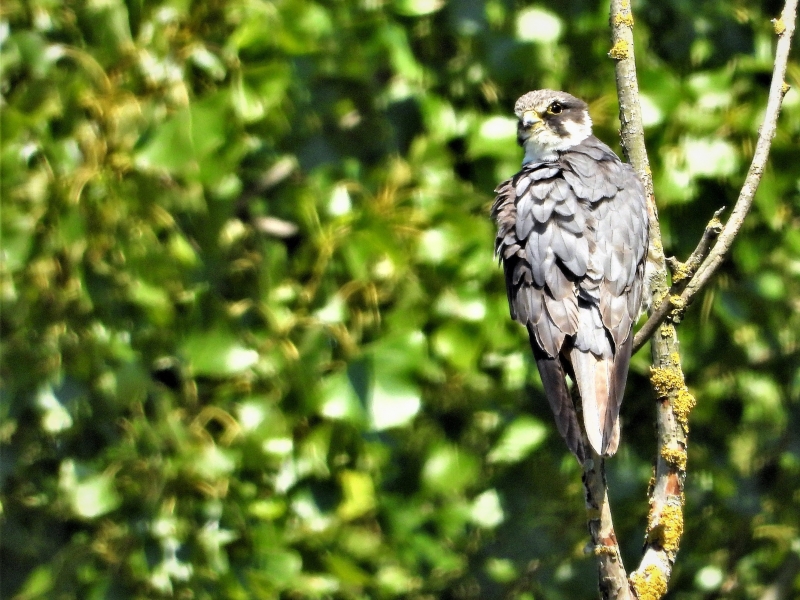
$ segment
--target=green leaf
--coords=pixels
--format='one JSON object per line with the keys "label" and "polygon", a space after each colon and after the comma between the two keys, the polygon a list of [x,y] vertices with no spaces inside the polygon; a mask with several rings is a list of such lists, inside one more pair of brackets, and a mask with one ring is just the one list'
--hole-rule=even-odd
{"label": "green leaf", "polygon": [[723,177],[731,175],[737,171],[739,167],[738,155],[734,146],[730,142],[720,139],[692,138],[687,137],[682,144],[689,175],[693,177]]}
{"label": "green leaf", "polygon": [[155,133],[148,140],[135,155],[136,165],[141,169],[147,171],[155,171],[164,170],[168,172],[179,173],[195,172],[197,169],[191,131],[192,125],[191,109],[187,107],[178,111],[175,115],[159,126]]}
{"label": "green leaf", "polygon": [[343,371],[326,377],[322,383],[320,397],[319,414],[330,419],[340,419],[356,423],[362,423],[365,417],[364,409],[358,396],[351,383],[347,373]]}
{"label": "green leaf", "polygon": [[46,594],[49,594],[53,588],[53,576],[51,567],[48,565],[42,565],[35,568],[28,576],[19,592],[15,597],[21,600],[34,600],[47,598]]}
{"label": "green leaf", "polygon": [[80,476],[74,462],[69,460],[62,462],[60,476],[60,485],[62,492],[66,494],[72,511],[77,516],[87,519],[93,519],[111,512],[120,506],[122,500],[116,489],[113,472],[107,472]]}
{"label": "green leaf", "polygon": [[473,127],[468,140],[469,157],[476,158],[483,156],[503,158],[511,158],[518,157],[521,161],[521,154],[516,143],[517,127],[516,119],[504,116],[492,116],[481,120]]}
{"label": "green leaf", "polygon": [[498,493],[495,489],[490,489],[477,496],[473,502],[470,510],[471,520],[479,526],[487,528],[495,528],[504,521],[505,515],[503,511]]}
{"label": "green leaf", "polygon": [[387,373],[380,372],[376,374],[370,397],[369,408],[370,422],[372,430],[382,430],[406,425],[416,416],[421,407],[421,397],[418,387],[408,379]]}
{"label": "green leaf", "polygon": [[428,490],[435,492],[447,494],[456,494],[474,482],[479,472],[478,462],[473,456],[457,446],[449,444],[444,444],[432,449],[423,467],[422,474],[422,480]]}
{"label": "green leaf", "polygon": [[235,335],[224,329],[215,329],[205,332],[200,331],[189,336],[182,345],[182,353],[188,361],[195,375],[220,376],[231,375],[245,371],[256,365],[259,359],[258,352],[243,345]]}
{"label": "green leaf", "polygon": [[340,484],[343,492],[343,500],[336,510],[339,517],[345,520],[351,520],[360,517],[373,510],[376,506],[375,491],[372,479],[369,474],[357,471],[346,470],[339,473]]}
{"label": "green leaf", "polygon": [[421,16],[431,14],[443,8],[445,4],[445,0],[394,0],[394,8],[397,13],[406,16]]}
{"label": "green leaf", "polygon": [[521,10],[518,14],[516,24],[516,36],[518,40],[547,44],[556,43],[561,36],[563,27],[561,19],[555,14],[549,11],[539,7],[531,7]]}
{"label": "green leaf", "polygon": [[529,416],[520,416],[507,427],[487,457],[489,462],[496,463],[509,463],[518,462],[529,455],[542,444],[547,435],[547,427],[538,420]]}
{"label": "green leaf", "polygon": [[301,571],[303,565],[301,556],[296,551],[284,549],[268,549],[263,556],[263,573],[269,577],[271,581],[275,585],[280,589],[284,589],[290,586]]}
{"label": "green leaf", "polygon": [[480,349],[480,340],[465,326],[457,322],[449,322],[435,331],[432,340],[432,345],[437,354],[445,358],[458,369],[466,371],[474,366]]}

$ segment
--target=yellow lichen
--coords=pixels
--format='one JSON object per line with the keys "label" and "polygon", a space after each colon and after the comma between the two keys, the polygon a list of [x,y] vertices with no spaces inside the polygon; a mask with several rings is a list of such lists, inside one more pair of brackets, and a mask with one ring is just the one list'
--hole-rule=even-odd
{"label": "yellow lichen", "polygon": [[629,52],[628,43],[624,40],[618,40],[611,49],[608,54],[612,59],[617,60],[622,60],[628,58]]}
{"label": "yellow lichen", "polygon": [[651,382],[654,389],[659,397],[666,397],[671,393],[676,392],[684,387],[682,372],[678,369],[673,367],[665,368],[655,367],[651,367]]}
{"label": "yellow lichen", "polygon": [[673,284],[682,281],[691,277],[693,273],[693,270],[689,264],[676,261],[672,264],[672,278]]}
{"label": "yellow lichen", "polygon": [[784,22],[781,17],[780,18],[772,19],[773,27],[776,34],[780,36],[786,31],[786,27]]}
{"label": "yellow lichen", "polygon": [[616,554],[615,548],[612,546],[606,546],[601,544],[599,545],[594,545],[593,552],[595,556],[607,555],[611,556],[615,556]]}
{"label": "yellow lichen", "polygon": [[668,554],[673,555],[678,551],[684,525],[682,510],[682,497],[681,502],[669,503],[662,506],[660,511],[656,512],[652,507],[648,519],[648,526],[646,534],[646,542],[654,544],[661,547]]}
{"label": "yellow lichen", "polygon": [[660,600],[667,591],[667,580],[664,574],[654,565],[649,565],[641,571],[634,572],[630,577],[630,583],[638,600]]}
{"label": "yellow lichen", "polygon": [[670,355],[670,362],[675,366],[680,366],[680,354],[677,352],[672,352]]}
{"label": "yellow lichen", "polygon": [[623,14],[619,13],[614,16],[614,25],[619,26],[627,26],[632,28],[634,25],[634,19],[632,13],[628,12],[627,14]]}
{"label": "yellow lichen", "polygon": [[788,83],[784,82],[783,81],[781,88],[781,93],[785,95],[789,90],[791,87]]}
{"label": "yellow lichen", "polygon": [[677,469],[682,471],[686,471],[687,456],[686,451],[680,448],[671,448],[665,445],[661,450],[661,456],[671,465]]}
{"label": "yellow lichen", "polygon": [[668,292],[664,291],[662,292],[656,292],[653,299],[653,306],[655,309],[659,308],[663,301],[667,296]]}
{"label": "yellow lichen", "polygon": [[677,420],[683,428],[688,434],[688,418],[691,411],[696,405],[696,399],[688,390],[685,386],[679,390],[673,402],[673,412]]}
{"label": "yellow lichen", "polygon": [[673,321],[677,323],[680,322],[681,318],[686,307],[686,301],[678,294],[670,296],[670,304],[674,307],[670,314]]}
{"label": "yellow lichen", "polygon": [[674,326],[668,323],[666,323],[661,325],[660,330],[661,336],[666,339],[675,337],[675,330]]}

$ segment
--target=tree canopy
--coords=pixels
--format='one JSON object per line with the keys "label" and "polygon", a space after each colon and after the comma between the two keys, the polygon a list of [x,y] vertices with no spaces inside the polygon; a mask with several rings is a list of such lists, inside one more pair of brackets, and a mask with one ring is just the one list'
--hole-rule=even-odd
{"label": "tree canopy", "polygon": [[[595,593],[594,558],[583,551],[588,541],[580,468],[555,431],[523,330],[510,319],[488,211],[496,184],[519,169],[513,102],[531,88],[563,89],[589,102],[595,134],[621,154],[607,3],[582,0],[532,3],[508,0],[174,0],[4,1],[0,14],[0,192],[2,196],[0,450],[0,586],[8,598],[387,599],[583,598]],[[684,541],[670,586],[672,599],[791,598],[800,594],[800,69],[796,43],[786,77],[789,88],[754,208],[721,271],[688,310],[678,329],[687,383],[698,402],[690,421]],[[715,211],[736,201],[764,111],[774,56],[778,1],[633,2],[643,116],[666,254],[686,259]],[[623,409],[622,450],[606,465],[623,556],[634,559],[641,548],[655,446],[648,352],[634,356]]]}

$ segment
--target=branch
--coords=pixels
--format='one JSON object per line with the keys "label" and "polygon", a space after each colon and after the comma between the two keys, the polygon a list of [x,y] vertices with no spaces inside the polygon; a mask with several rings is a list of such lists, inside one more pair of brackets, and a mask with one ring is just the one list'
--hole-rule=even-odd
{"label": "branch", "polygon": [[[684,383],[676,334],[673,325],[664,325],[651,346],[653,360],[652,383],[658,399],[656,415],[659,447],[653,483],[648,491],[650,506],[643,558],[638,568],[628,578],[635,598],[657,600],[666,593],[683,528],[683,484],[685,477],[688,413],[694,402]],[[621,136],[626,155],[643,182],[647,195],[649,230],[648,266],[652,272],[650,283],[652,298],[668,298],[667,271],[653,189],[652,175],[645,147],[634,55],[633,20],[629,0],[610,0],[610,12],[613,45],[610,56],[616,60],[615,71],[620,110]],[[653,301],[650,309],[658,309]]]}
{"label": "branch", "polygon": [[600,595],[602,600],[634,600],[623,564],[613,525],[608,498],[604,459],[595,452],[589,443],[584,446],[591,450],[591,459],[585,461],[583,479],[586,496],[586,505],[589,529],[592,540],[592,550],[597,558]]}
{"label": "branch", "polygon": [[740,229],[749,210],[763,174],[777,126],[777,121],[784,96],[789,88],[784,80],[792,38],[794,33],[798,0],[787,0],[780,19],[774,21],[775,30],[779,37],[766,112],[759,134],[753,158],[742,188],[731,215],[709,256],[704,262],[682,295],[685,301],[689,300],[706,284],[723,261]]}
{"label": "branch", "polygon": [[[766,112],[759,134],[753,158],[742,188],[731,215],[721,232],[714,247],[699,267],[694,275],[682,291],[678,288],[671,291],[669,302],[664,302],[653,312],[634,338],[633,351],[637,350],[652,336],[656,329],[668,316],[670,307],[676,308],[681,311],[690,304],[696,295],[710,280],[724,260],[750,209],[767,161],[771,144],[776,132],[778,118],[783,99],[789,88],[784,80],[792,38],[795,30],[797,6],[797,0],[787,0],[780,18],[773,20],[774,29],[779,38],[776,49],[776,54]],[[623,142],[625,145],[625,134],[623,130]],[[680,291],[680,297],[674,294]]]}
{"label": "branch", "polygon": [[725,206],[713,213],[714,215],[707,225],[696,248],[687,260],[683,264],[674,257],[666,258],[672,274],[672,289],[682,291],[687,285],[708,254],[711,248],[713,240],[715,240],[723,229],[723,225],[719,219],[720,215],[724,212]]}
{"label": "branch", "polygon": [[[652,358],[651,381],[657,400],[656,412],[658,448],[654,478],[648,493],[650,505],[644,551],[640,566],[630,575],[629,583],[638,599],[659,600],[666,592],[683,531],[683,493],[686,471],[689,414],[695,403],[685,384],[680,358],[677,335],[673,324],[663,322],[670,314],[675,322],[679,321],[683,309],[710,278],[724,259],[750,207],[764,168],[775,129],[781,102],[787,88],[783,80],[795,23],[797,0],[787,0],[781,19],[774,22],[779,39],[766,115],[759,136],[752,164],[730,219],[720,234],[718,225],[713,218],[695,251],[687,262],[690,269],[702,259],[697,271],[686,286],[684,277],[674,277],[672,290],[667,286],[667,273],[653,191],[652,175],[646,153],[636,77],[632,28],[634,23],[629,0],[611,0],[610,15],[613,45],[609,55],[616,60],[616,80],[620,107],[621,137],[626,156],[643,181],[647,195],[650,230],[648,261],[653,273],[650,281],[653,301],[650,318],[633,342],[637,349],[658,329],[651,345]],[[600,473],[585,471],[587,490],[596,485],[606,489],[601,467]],[[717,232],[720,237],[706,258],[702,260]],[[626,592],[612,598],[629,598]],[[605,594],[602,578],[600,592]]]}
{"label": "branch", "polygon": [[652,312],[648,319],[635,335],[633,343],[632,353],[636,352],[649,340],[666,317],[670,316],[675,323],[679,322],[686,306],[679,294],[684,290],[691,279],[695,274],[710,250],[712,242],[724,228],[718,218],[724,208],[717,211],[707,225],[697,247],[686,262],[682,263],[673,257],[666,260],[671,267],[673,285],[666,297],[653,298]]}

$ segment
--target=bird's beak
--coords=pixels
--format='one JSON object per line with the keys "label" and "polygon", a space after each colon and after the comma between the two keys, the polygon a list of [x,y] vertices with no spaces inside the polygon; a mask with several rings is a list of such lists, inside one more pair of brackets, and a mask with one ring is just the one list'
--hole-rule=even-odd
{"label": "bird's beak", "polygon": [[535,111],[531,110],[523,113],[521,118],[521,122],[524,128],[528,129],[536,126],[542,123],[542,120],[538,114]]}

